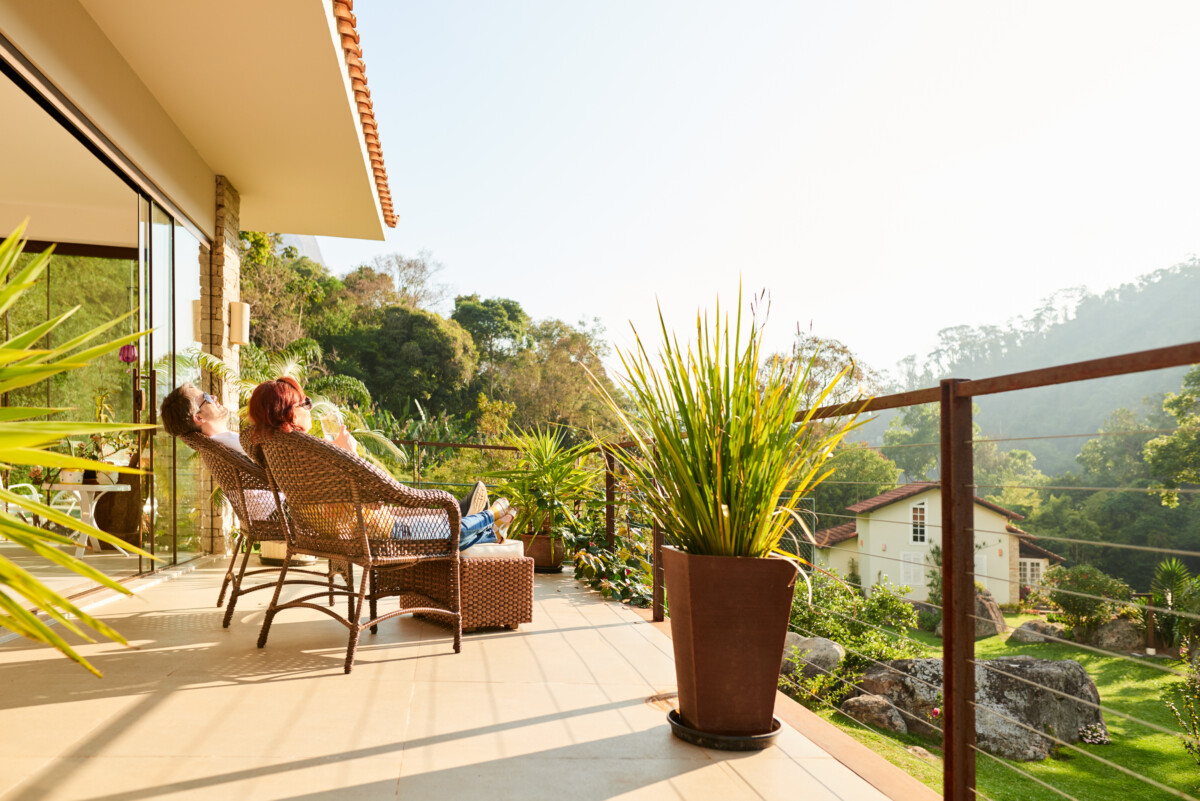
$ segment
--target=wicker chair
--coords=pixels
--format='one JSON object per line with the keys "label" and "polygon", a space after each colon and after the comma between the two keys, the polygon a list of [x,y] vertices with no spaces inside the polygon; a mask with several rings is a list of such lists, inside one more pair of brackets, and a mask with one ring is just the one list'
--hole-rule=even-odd
{"label": "wicker chair", "polygon": [[[233,548],[233,554],[222,582],[217,603],[218,608],[224,604],[227,590],[232,587],[223,621],[224,628],[229,626],[239,597],[258,590],[274,587],[277,582],[269,581],[245,587],[243,583],[247,577],[277,572],[280,568],[265,568],[246,571],[252,548],[257,543],[272,541],[281,542],[286,539],[285,529],[264,469],[243,454],[199,432],[180,436],[181,441],[197,452],[233,509],[239,523],[239,534]],[[332,568],[325,572],[301,569],[297,572],[324,577],[328,586],[329,600],[333,602],[333,577],[336,571]],[[349,588],[349,577],[344,576]]]}
{"label": "wicker chair", "polygon": [[[369,627],[375,633],[379,622],[405,613],[439,613],[452,625],[454,652],[461,651],[462,626],[459,569],[460,504],[445,491],[412,489],[399,484],[384,471],[326,441],[298,432],[272,434],[260,446],[272,489],[287,497],[287,554],[301,553],[341,560],[364,568],[358,592],[335,590],[349,597],[348,617],[309,602],[324,593],[315,593],[280,603],[279,597],[288,569],[281,570],[275,595],[267,610],[258,645],[264,648],[275,615],[284,608],[305,607],[325,612],[350,629],[344,670],[351,673],[361,631]],[[376,574],[404,572],[411,580],[378,590]],[[398,597],[399,608],[379,616],[376,610],[380,597]],[[369,621],[362,622],[363,602],[370,602]]]}

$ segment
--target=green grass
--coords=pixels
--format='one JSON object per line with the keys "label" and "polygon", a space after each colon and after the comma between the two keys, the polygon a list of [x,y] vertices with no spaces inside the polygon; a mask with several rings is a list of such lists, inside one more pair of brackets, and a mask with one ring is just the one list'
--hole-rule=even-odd
{"label": "green grass", "polygon": [[[1120,799],[1124,801],[1154,801],[1179,797],[1097,762],[1084,754],[1093,754],[1183,793],[1183,797],[1200,796],[1200,769],[1183,748],[1180,739],[1111,714],[1104,715],[1113,742],[1109,746],[1076,744],[1084,753],[1062,747],[1058,758],[1026,763],[998,760],[981,754],[977,759],[977,790],[992,801],[1055,801],[1064,797],[1011,769],[1021,770],[1081,801]],[[1103,706],[1177,732],[1176,721],[1164,703],[1164,697],[1174,700],[1183,680],[1150,666],[1057,643],[1007,645],[1007,633],[976,642],[976,654],[981,658],[1022,655],[1043,659],[1074,659],[1084,667],[1097,685]],[[842,715],[827,709],[818,713],[901,768],[940,792],[943,783],[939,744],[912,736],[892,737],[866,730]],[[926,645],[929,656],[941,656],[941,640],[926,632],[914,631],[908,635]],[[936,765],[911,755],[903,747],[916,743],[936,755]],[[1010,626],[1016,627],[1033,616],[1005,616]],[[1156,660],[1154,664],[1179,668],[1180,663]]]}

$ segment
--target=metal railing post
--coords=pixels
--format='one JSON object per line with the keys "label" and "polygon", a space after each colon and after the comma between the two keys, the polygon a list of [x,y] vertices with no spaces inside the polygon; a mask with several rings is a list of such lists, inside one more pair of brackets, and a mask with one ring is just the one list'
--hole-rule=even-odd
{"label": "metal railing post", "polygon": [[652,617],[654,622],[661,622],[665,621],[664,598],[664,589],[662,559],[663,545],[663,533],[656,520],[652,526],[653,538],[653,555],[652,560],[653,582],[652,586],[653,594]]}
{"label": "metal railing post", "polygon": [[610,452],[604,451],[605,469],[605,524],[606,546],[610,550],[615,547],[615,460]]}
{"label": "metal railing post", "polygon": [[941,381],[941,460],[943,587],[944,757],[943,795],[946,801],[974,801],[975,783],[975,731],[974,618],[974,572],[972,398],[955,395],[960,379],[949,379]]}

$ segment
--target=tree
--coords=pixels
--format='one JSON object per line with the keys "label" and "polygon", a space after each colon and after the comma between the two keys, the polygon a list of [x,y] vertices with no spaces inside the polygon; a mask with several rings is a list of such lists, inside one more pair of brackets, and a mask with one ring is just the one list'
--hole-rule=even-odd
{"label": "tree", "polygon": [[883,454],[894,462],[903,472],[908,481],[927,481],[930,473],[938,465],[940,449],[940,409],[936,403],[906,407],[898,416],[891,421],[883,437],[884,445]]}
{"label": "tree", "polygon": [[423,309],[428,310],[445,300],[447,290],[445,286],[434,281],[434,277],[444,270],[444,265],[434,260],[428,251],[420,251],[415,258],[405,257],[401,252],[376,257],[373,261],[375,273],[391,275],[395,282],[395,291],[398,297],[398,303],[410,309]]}
{"label": "tree", "polygon": [[790,355],[776,354],[768,358],[762,369],[768,371],[774,362],[783,361],[798,380],[806,369],[809,373],[810,380],[806,401],[806,409],[818,404],[820,390],[830,385],[836,375],[845,369],[846,375],[826,398],[820,401],[820,405],[838,405],[857,399],[864,399],[878,393],[881,383],[880,375],[860,359],[844,344],[836,339],[825,338],[802,332],[798,332]]}
{"label": "tree", "polygon": [[1067,495],[1052,495],[1024,524],[1027,530],[1036,536],[1094,542],[1095,546],[1076,542],[1057,542],[1053,539],[1047,544],[1051,551],[1064,555],[1071,563],[1083,563],[1099,560],[1103,552],[1099,546],[1103,538],[1100,526],[1075,506]]}
{"label": "tree", "polygon": [[357,327],[344,334],[329,337],[335,356],[331,365],[335,371],[360,378],[380,404],[399,416],[410,401],[417,401],[431,414],[461,412],[469,401],[465,393],[474,375],[477,361],[475,349],[470,337],[459,324],[428,311],[400,306],[391,306],[383,310],[379,327]]}
{"label": "tree", "polygon": [[[834,474],[819,485],[813,493],[816,515],[845,515],[848,506],[876,495],[895,487],[900,471],[896,464],[875,450],[860,442],[847,444],[837,448],[826,463],[826,467],[833,469]],[[835,517],[831,526],[843,521]]]}
{"label": "tree", "polygon": [[1036,458],[1032,452],[1019,449],[1001,451],[996,442],[985,440],[976,443],[974,449],[974,474],[978,495],[1027,517],[1037,510],[1041,503],[1041,496],[1036,487],[1046,484],[1047,477],[1035,466]]}
{"label": "tree", "polygon": [[1195,366],[1184,377],[1181,393],[1169,394],[1163,404],[1164,409],[1174,420],[1178,430],[1149,441],[1144,448],[1145,459],[1158,487],[1163,487],[1162,504],[1176,508],[1179,504],[1179,487],[1184,484],[1200,484],[1200,366]]}
{"label": "tree", "polygon": [[1143,452],[1152,435],[1149,431],[1149,427],[1137,419],[1137,415],[1128,408],[1119,408],[1108,414],[1099,430],[1100,436],[1086,441],[1076,459],[1083,469],[1085,478],[1093,486],[1119,487],[1142,486],[1149,475],[1149,469],[1143,457]]}
{"label": "tree", "polygon": [[566,427],[568,441],[573,443],[587,436],[587,431],[602,436],[620,431],[616,416],[590,384],[587,375],[589,370],[614,399],[622,397],[608,376],[601,360],[607,352],[603,328],[596,319],[590,328],[582,324],[575,326],[552,319],[533,324],[529,330],[530,344],[506,365],[507,396],[516,406],[512,421],[519,428],[527,429],[546,424]]}
{"label": "tree", "polygon": [[498,361],[512,357],[520,346],[529,324],[529,317],[515,300],[503,298],[490,298],[483,301],[475,294],[455,297],[455,309],[450,319],[458,323],[470,334],[488,375],[488,398],[494,398],[494,384]]}

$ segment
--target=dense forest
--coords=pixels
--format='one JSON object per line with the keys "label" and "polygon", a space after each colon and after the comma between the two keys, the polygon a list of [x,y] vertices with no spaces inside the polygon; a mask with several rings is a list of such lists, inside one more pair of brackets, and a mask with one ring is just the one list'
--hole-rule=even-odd
{"label": "dense forest", "polygon": [[242,298],[252,305],[251,345],[243,348],[243,362],[267,364],[271,353],[302,357],[309,387],[336,400],[359,408],[372,427],[392,437],[417,436],[426,440],[486,439],[504,426],[493,425],[496,414],[521,429],[544,424],[560,428],[570,440],[615,433],[617,423],[590,387],[587,369],[612,391],[602,360],[608,352],[604,331],[597,321],[573,323],[555,319],[531,320],[516,299],[458,295],[449,317],[435,311],[448,300],[445,287],[437,282],[442,267],[428,254],[381,256],[341,277],[290,249],[281,247],[275,235],[246,233],[242,237]]}
{"label": "dense forest", "polygon": [[[882,389],[898,391],[936,385],[944,377],[980,378],[1200,340],[1200,261],[1196,260],[1158,271],[1098,295],[1081,288],[1060,290],[1043,301],[1038,308],[1003,325],[954,326],[939,332],[939,344],[922,358],[912,354],[898,365],[896,377]],[[1129,408],[1149,417],[1160,411],[1163,394],[1178,390],[1185,368],[1167,370],[979,398],[981,428],[991,437],[1032,437],[1090,433],[1116,408]],[[1043,472],[1078,472],[1076,440],[1057,438],[1013,443],[1034,453]],[[878,445],[893,415],[886,414],[864,429],[864,438]]]}
{"label": "dense forest", "polygon": [[[1200,552],[1200,499],[1194,491],[1200,483],[1200,368],[1196,366],[979,398],[975,411],[975,479],[979,494],[1027,517],[1020,525],[1073,564],[1091,564],[1143,591],[1149,591],[1156,565],[1169,556],[1158,549]],[[1027,317],[1017,318],[1004,327],[956,327],[941,331],[939,346],[922,359],[911,355],[900,364],[900,378],[889,380],[859,364],[856,371],[869,378],[867,390],[878,393],[935,385],[942,377],[978,378],[1200,340],[1200,263],[1191,261],[1099,295],[1080,290],[1058,292]],[[822,528],[844,521],[845,506],[904,482],[938,477],[938,408],[932,404],[880,415],[856,433],[859,442],[835,454],[836,479],[814,497]],[[1200,568],[1200,558],[1183,558],[1193,572]]]}

